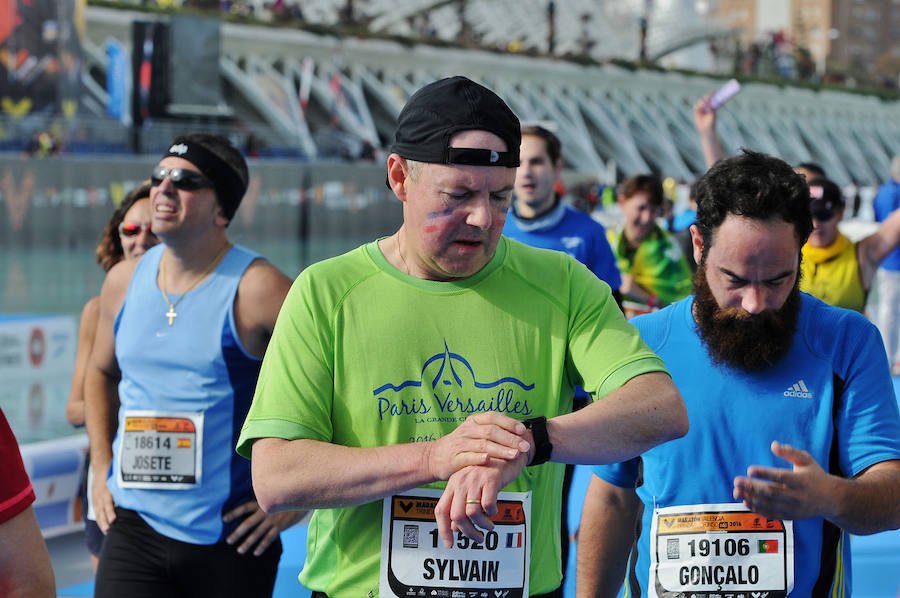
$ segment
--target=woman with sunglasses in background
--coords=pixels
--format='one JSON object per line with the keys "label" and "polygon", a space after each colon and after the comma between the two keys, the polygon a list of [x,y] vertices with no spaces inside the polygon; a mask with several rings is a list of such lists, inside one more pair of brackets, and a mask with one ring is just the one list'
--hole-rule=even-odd
{"label": "woman with sunglasses in background", "polygon": [[[120,205],[113,213],[103,232],[101,240],[96,249],[96,261],[105,272],[124,259],[139,258],[149,249],[160,242],[150,229],[151,211],[149,196],[151,183],[148,179],[127,194]],[[81,315],[77,354],[66,410],[66,417],[73,426],[80,427],[85,424],[84,399],[84,383],[85,373],[92,347],[99,313],[99,296],[95,296],[86,302]],[[94,520],[88,518],[89,483],[88,478],[89,463],[87,461],[81,487],[82,513],[85,524],[86,541],[95,571],[104,536]]]}
{"label": "woman with sunglasses in background", "polygon": [[823,178],[814,178],[808,182],[810,191],[810,209],[814,228],[802,250],[800,290],[809,293],[830,304],[864,313],[868,295],[878,266],[884,258],[900,244],[900,210],[894,212],[873,233],[853,243],[839,231],[839,224],[844,216],[845,202],[840,187],[830,180]]}

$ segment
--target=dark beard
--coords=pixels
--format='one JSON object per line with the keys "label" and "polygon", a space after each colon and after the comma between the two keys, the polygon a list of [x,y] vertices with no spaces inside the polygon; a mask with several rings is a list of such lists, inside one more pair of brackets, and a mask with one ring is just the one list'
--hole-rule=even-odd
{"label": "dark beard", "polygon": [[693,276],[694,290],[693,314],[701,339],[707,348],[714,363],[749,372],[761,371],[777,363],[790,349],[796,329],[800,307],[799,276],[783,306],[776,310],[766,310],[753,316],[740,308],[720,308],[712,293],[705,276],[705,263],[701,265]]}

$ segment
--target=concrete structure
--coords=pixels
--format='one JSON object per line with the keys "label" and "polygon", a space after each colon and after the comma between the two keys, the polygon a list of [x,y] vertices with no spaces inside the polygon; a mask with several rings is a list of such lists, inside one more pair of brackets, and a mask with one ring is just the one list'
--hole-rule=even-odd
{"label": "concrete structure", "polygon": [[[568,168],[598,176],[601,181],[612,182],[609,173],[630,174],[650,170],[688,182],[705,169],[690,109],[697,98],[722,84],[720,80],[649,71],[630,71],[612,66],[582,66],[571,62],[420,45],[412,48],[384,40],[339,39],[293,30],[223,24],[220,71],[231,93],[230,105],[256,111],[286,145],[301,146],[309,159],[318,157],[317,132],[335,125],[340,134],[384,148],[388,145],[405,98],[428,81],[451,74],[465,74],[497,89],[524,121],[554,121],[565,146],[564,159]],[[778,155],[792,162],[811,160],[821,162],[835,182],[875,184],[887,170],[890,156],[900,152],[900,104],[847,93],[819,92],[751,83],[722,110],[720,131],[726,150],[732,152],[743,146]],[[88,7],[88,55],[102,61],[101,43],[112,35],[128,45],[131,19],[149,17],[145,14]],[[308,110],[300,110],[304,86],[310,90]]]}

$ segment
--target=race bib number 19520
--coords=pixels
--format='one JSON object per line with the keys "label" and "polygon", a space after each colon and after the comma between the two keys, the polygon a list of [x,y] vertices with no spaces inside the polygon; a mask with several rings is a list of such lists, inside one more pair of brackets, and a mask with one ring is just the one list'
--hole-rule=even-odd
{"label": "race bib number 19520", "polygon": [[530,549],[530,493],[501,492],[498,501],[498,514],[491,518],[495,529],[484,532],[484,543],[478,543],[457,532],[453,546],[447,549],[439,536],[433,511],[443,491],[428,489],[415,489],[404,495],[395,495],[384,500],[382,537],[380,596],[400,598],[520,598],[528,596],[528,584]]}

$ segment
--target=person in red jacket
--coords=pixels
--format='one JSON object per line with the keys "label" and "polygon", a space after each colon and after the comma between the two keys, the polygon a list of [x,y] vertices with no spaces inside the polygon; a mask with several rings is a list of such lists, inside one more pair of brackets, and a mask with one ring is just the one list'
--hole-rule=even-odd
{"label": "person in red jacket", "polygon": [[31,483],[25,470],[17,442],[1,409],[0,410],[0,596],[11,597],[56,597],[55,581],[48,552],[43,540],[32,506],[35,496]]}

